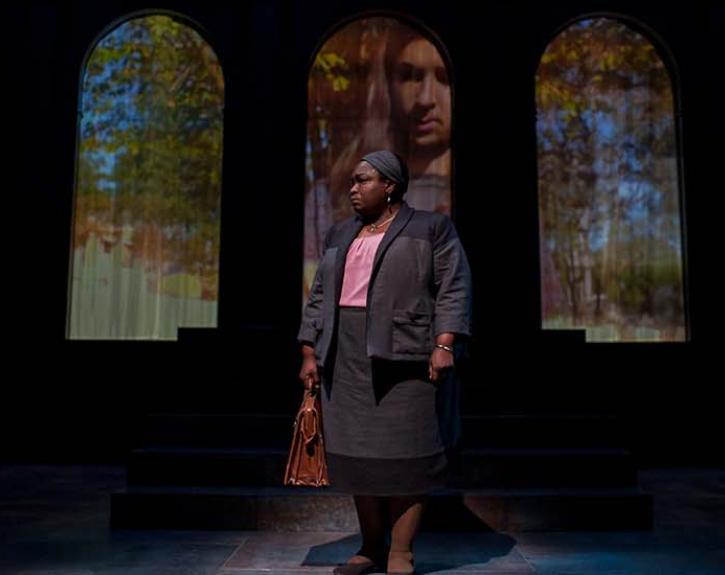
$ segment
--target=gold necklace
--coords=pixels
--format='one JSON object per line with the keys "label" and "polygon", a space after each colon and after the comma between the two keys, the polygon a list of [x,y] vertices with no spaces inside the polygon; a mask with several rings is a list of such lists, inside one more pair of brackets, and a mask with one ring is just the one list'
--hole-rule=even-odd
{"label": "gold necklace", "polygon": [[380,223],[376,224],[374,223],[369,225],[369,230],[370,232],[374,232],[377,228],[381,227],[393,219],[394,219],[397,214],[397,212],[394,214],[389,218]]}

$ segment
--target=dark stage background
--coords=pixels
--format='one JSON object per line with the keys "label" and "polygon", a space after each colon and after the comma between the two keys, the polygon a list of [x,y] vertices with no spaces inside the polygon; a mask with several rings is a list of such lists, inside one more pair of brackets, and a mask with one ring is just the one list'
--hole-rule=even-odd
{"label": "dark stage background", "polygon": [[[251,1],[247,2],[112,2],[29,2],[17,7],[6,25],[5,56],[11,65],[5,78],[6,114],[5,212],[9,263],[4,274],[9,321],[5,322],[1,457],[7,461],[122,461],[135,443],[144,414],[153,410],[240,413],[288,413],[291,419],[300,399],[299,358],[295,337],[300,317],[307,80],[310,60],[327,32],[345,18],[384,6],[366,2]],[[723,323],[721,279],[723,212],[722,156],[725,127],[723,80],[723,3],[714,2],[630,2],[609,1],[533,2],[395,1],[383,7],[419,20],[435,32],[449,51],[454,73],[454,219],[473,267],[475,332],[465,373],[463,413],[599,412],[620,415],[629,443],[643,464],[723,464],[720,339]],[[79,80],[84,56],[100,31],[127,13],[148,8],[172,9],[199,24],[220,58],[226,80],[218,330],[184,330],[178,342],[67,341],[66,322]],[[534,76],[542,51],[566,22],[589,13],[623,14],[653,29],[671,54],[680,113],[685,209],[689,342],[674,344],[586,344],[578,333],[542,332],[540,324]]]}

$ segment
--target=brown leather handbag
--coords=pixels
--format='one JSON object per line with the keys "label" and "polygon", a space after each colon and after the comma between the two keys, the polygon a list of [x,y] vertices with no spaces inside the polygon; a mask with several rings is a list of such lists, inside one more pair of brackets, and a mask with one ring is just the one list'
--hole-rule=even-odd
{"label": "brown leather handbag", "polygon": [[292,441],[285,472],[284,485],[292,485],[317,487],[329,485],[322,427],[322,415],[320,395],[320,387],[313,385],[311,379],[305,382],[305,388],[302,403],[295,420]]}

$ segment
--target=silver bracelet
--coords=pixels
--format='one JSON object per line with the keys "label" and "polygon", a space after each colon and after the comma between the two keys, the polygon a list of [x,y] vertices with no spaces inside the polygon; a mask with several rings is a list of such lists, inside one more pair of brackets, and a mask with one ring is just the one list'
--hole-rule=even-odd
{"label": "silver bracelet", "polygon": [[435,344],[435,347],[443,349],[453,354],[454,354],[454,350],[453,347],[442,344]]}

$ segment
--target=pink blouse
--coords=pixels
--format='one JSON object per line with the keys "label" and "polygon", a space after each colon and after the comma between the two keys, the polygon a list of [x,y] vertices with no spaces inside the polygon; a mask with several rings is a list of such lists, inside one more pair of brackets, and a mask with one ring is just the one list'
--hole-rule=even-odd
{"label": "pink blouse", "polygon": [[384,233],[380,233],[354,239],[347,253],[342,287],[339,305],[366,307],[367,291],[375,255]]}

